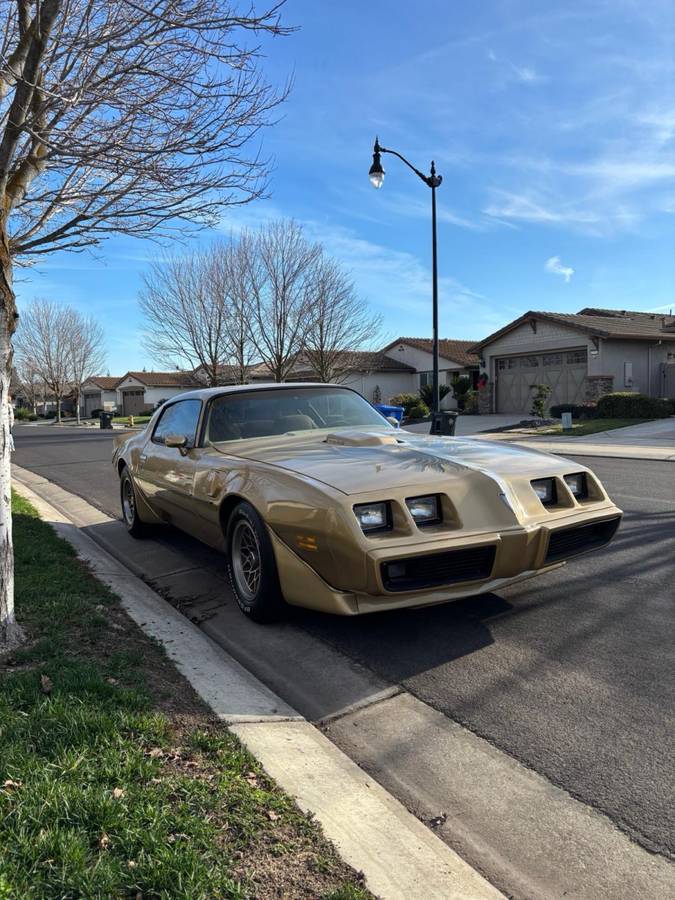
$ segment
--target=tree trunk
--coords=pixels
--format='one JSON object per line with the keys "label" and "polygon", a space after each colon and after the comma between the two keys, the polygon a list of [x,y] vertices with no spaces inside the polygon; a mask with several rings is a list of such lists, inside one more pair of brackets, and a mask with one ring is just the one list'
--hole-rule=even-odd
{"label": "tree trunk", "polygon": [[8,400],[12,363],[11,337],[16,325],[16,306],[12,283],[12,263],[8,246],[5,217],[0,214],[0,652],[7,650],[20,642],[22,634],[14,616],[14,585],[11,498],[11,473]]}
{"label": "tree trunk", "polygon": [[80,408],[80,393],[79,388],[76,392],[76,420],[78,427],[81,423]]}
{"label": "tree trunk", "polygon": [[62,420],[61,417],[61,395],[57,393],[56,396],[56,421],[60,424]]}

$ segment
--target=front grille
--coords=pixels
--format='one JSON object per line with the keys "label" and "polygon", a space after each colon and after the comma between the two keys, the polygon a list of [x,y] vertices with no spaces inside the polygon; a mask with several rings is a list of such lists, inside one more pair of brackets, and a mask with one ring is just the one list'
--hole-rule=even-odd
{"label": "front grille", "polygon": [[613,519],[560,529],[551,533],[546,557],[545,564],[565,559],[583,552],[600,547],[608,543],[614,537],[620,522],[620,516]]}
{"label": "front grille", "polygon": [[453,550],[421,556],[392,560],[381,565],[382,578],[385,589],[391,592],[417,590],[489,578],[493,568],[496,550],[495,544],[479,547]]}

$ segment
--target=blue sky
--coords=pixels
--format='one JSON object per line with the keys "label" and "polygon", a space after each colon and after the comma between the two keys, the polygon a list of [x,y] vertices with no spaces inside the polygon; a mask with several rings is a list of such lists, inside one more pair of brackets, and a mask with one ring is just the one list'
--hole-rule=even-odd
{"label": "blue sky", "polygon": [[[359,294],[386,319],[386,337],[430,335],[430,191],[394,157],[382,157],[387,174],[383,188],[376,192],[366,179],[375,135],[425,170],[433,156],[444,181],[439,191],[440,322],[443,337],[479,339],[528,309],[575,311],[586,305],[660,311],[675,307],[675,5],[669,0],[593,0],[548,4],[534,0],[483,0],[479,3],[387,0],[326,2],[287,0],[285,22],[299,26],[297,34],[265,43],[267,75],[279,84],[291,73],[295,84],[280,122],[264,134],[263,150],[275,158],[270,198],[223,215],[220,234],[282,216],[294,217],[351,271]],[[141,346],[137,297],[142,270],[160,250],[154,242],[113,237],[92,256],[58,253],[21,275],[16,286],[20,304],[36,296],[67,302],[98,317],[106,331],[111,374],[154,364]],[[203,233],[192,242],[207,242],[215,235]]]}

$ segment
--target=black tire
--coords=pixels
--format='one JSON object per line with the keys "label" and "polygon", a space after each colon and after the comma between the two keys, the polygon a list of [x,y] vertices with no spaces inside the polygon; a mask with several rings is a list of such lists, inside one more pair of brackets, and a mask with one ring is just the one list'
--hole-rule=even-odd
{"label": "black tire", "polygon": [[242,501],[234,509],[228,522],[226,540],[228,557],[227,562],[228,575],[234,596],[242,612],[249,618],[258,623],[269,623],[285,617],[287,608],[281,591],[273,548],[266,526],[259,514],[249,503]]}
{"label": "black tire", "polygon": [[139,518],[135,490],[129,470],[125,467],[122,471],[120,478],[120,496],[122,512],[122,519],[130,535],[136,538],[142,538],[147,536],[150,527]]}

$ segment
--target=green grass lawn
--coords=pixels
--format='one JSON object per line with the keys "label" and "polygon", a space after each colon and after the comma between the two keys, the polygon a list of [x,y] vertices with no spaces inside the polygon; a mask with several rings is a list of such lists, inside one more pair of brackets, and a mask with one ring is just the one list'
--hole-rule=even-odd
{"label": "green grass lawn", "polygon": [[321,897],[333,900],[364,900],[371,896],[311,821],[274,785],[234,736],[212,716],[159,648],[132,623],[108,589],[93,578],[68,545],[19,496],[14,498],[17,614],[28,635],[28,643],[0,663],[0,898],[47,900],[51,898],[224,898]]}
{"label": "green grass lawn", "polygon": [[581,436],[594,434],[610,430],[639,424],[643,424],[651,420],[642,419],[599,418],[579,421],[573,421],[573,426],[571,431],[563,431],[561,424],[538,429],[538,433],[550,436]]}
{"label": "green grass lawn", "polygon": [[[150,421],[151,415],[140,415],[138,416],[134,416],[134,424],[145,424]],[[127,424],[128,420],[128,416],[117,416],[112,419],[113,423]]]}

